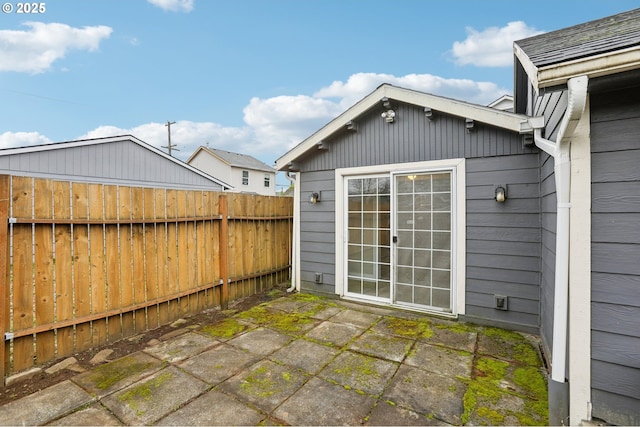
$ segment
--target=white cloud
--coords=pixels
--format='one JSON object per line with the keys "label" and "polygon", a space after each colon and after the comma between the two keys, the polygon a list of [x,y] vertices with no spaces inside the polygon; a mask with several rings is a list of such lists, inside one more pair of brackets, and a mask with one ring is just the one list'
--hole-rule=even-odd
{"label": "white cloud", "polygon": [[358,73],[350,76],[346,82],[335,81],[330,85],[316,92],[313,97],[337,99],[341,107],[345,109],[349,107],[372,91],[381,84],[386,83],[406,88],[441,96],[448,97],[480,104],[487,104],[510,91],[491,82],[478,82],[467,79],[449,79],[429,74],[410,74],[398,77],[390,74]]}
{"label": "white cloud", "polygon": [[8,148],[28,146],[35,145],[48,144],[53,142],[45,136],[40,134],[37,132],[5,132],[0,135],[0,148]]}
{"label": "white cloud", "polygon": [[[382,83],[387,83],[420,91],[486,105],[510,91],[490,82],[479,82],[463,79],[448,79],[428,74],[415,74],[396,76],[389,74],[359,73],[350,76],[346,81],[336,81],[310,95],[280,96],[265,99],[254,97],[243,110],[245,127],[228,127],[212,122],[196,122],[178,119],[171,127],[172,141],[180,151],[174,152],[175,157],[185,160],[200,146],[209,143],[211,147],[249,154],[269,164],[343,112]],[[129,129],[112,126],[102,126],[74,139],[85,139],[130,134],[158,148],[167,146],[167,128],[164,123],[147,123]],[[10,140],[19,134],[9,134],[4,140],[0,137],[0,142],[10,146]],[[35,141],[38,134],[32,134],[31,138]]]}
{"label": "white cloud", "polygon": [[55,23],[27,22],[23,24],[29,30],[0,30],[0,71],[10,71],[36,73],[41,73],[47,71],[55,61],[65,57],[69,50],[81,50],[94,51],[98,49],[101,41],[109,37],[113,29],[107,26],[88,26],[81,28],[74,28],[65,24]]}
{"label": "white cloud", "polygon": [[[247,128],[224,127],[218,124],[207,122],[196,122],[184,120],[171,124],[171,135],[172,145],[176,145],[173,155],[185,161],[199,146],[209,143],[211,147],[223,149],[230,151],[249,153],[251,149],[255,149],[255,143],[253,139],[251,130]],[[131,135],[166,152],[168,140],[167,126],[163,123],[147,123],[132,128],[126,129],[108,125],[102,126],[76,138],[80,139],[88,139],[121,135]]]}
{"label": "white cloud", "polygon": [[191,12],[194,7],[194,0],[146,0],[151,4],[160,8],[166,11],[177,12]]}
{"label": "white cloud", "polygon": [[457,65],[472,65],[486,67],[496,67],[511,66],[513,63],[513,42],[528,37],[543,33],[535,28],[527,26],[525,22],[518,21],[508,23],[506,27],[491,27],[482,31],[478,31],[471,27],[467,27],[467,38],[461,42],[454,42],[452,49],[452,54]]}

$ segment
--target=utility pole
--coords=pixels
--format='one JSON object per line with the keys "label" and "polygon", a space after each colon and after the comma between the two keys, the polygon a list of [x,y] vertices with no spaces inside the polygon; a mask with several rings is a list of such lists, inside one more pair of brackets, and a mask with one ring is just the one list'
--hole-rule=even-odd
{"label": "utility pole", "polygon": [[166,121],[168,122],[164,125],[168,128],[168,145],[166,146],[161,147],[166,149],[167,147],[169,156],[172,156],[172,149],[175,149],[175,151],[180,151],[179,149],[175,148],[177,145],[172,145],[171,140],[171,125],[177,123],[174,121],[175,122]]}

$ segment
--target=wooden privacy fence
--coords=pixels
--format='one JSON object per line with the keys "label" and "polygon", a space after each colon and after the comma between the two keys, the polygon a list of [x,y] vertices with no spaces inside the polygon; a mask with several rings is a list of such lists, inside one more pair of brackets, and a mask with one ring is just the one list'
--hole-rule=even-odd
{"label": "wooden privacy fence", "polygon": [[226,307],[229,301],[253,294],[289,279],[293,204],[291,198],[213,192],[119,186],[2,175],[0,179],[0,298],[0,326],[4,336],[4,351],[0,352],[0,368],[3,378],[10,374],[169,323],[179,318],[217,306]]}

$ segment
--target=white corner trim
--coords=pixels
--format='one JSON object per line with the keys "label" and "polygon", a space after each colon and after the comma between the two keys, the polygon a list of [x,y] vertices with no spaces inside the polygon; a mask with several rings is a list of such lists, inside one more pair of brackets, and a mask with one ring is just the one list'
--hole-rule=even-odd
{"label": "white corner trim", "polygon": [[591,419],[590,407],[591,399],[591,164],[590,141],[590,112],[588,98],[584,113],[575,131],[571,146],[571,187],[570,234],[569,291],[569,382],[571,386],[570,401],[570,419],[572,424],[578,424],[582,421]]}

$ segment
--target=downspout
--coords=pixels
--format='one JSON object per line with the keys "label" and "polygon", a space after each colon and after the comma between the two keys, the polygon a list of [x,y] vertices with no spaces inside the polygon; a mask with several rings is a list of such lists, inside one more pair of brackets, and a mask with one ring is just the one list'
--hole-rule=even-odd
{"label": "downspout", "polygon": [[292,240],[291,259],[291,284],[287,291],[289,294],[297,289],[297,250],[299,238],[299,228],[298,223],[300,216],[300,210],[299,203],[300,195],[298,187],[296,183],[296,177],[292,177],[288,170],[285,175],[294,187],[293,220]]}
{"label": "downspout", "polygon": [[555,286],[551,377],[549,381],[549,425],[569,425],[569,385],[566,372],[569,288],[569,264],[570,250],[569,246],[570,232],[570,211],[571,171],[570,148],[573,135],[585,109],[588,85],[588,76],[572,77],[568,82],[568,105],[559,129],[556,144],[542,137],[543,126],[534,126],[534,137],[535,145],[553,157],[557,200],[556,253]]}

